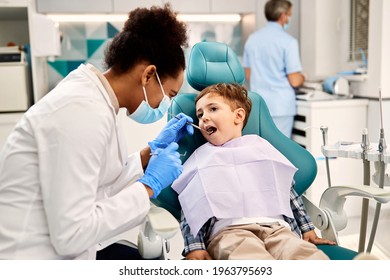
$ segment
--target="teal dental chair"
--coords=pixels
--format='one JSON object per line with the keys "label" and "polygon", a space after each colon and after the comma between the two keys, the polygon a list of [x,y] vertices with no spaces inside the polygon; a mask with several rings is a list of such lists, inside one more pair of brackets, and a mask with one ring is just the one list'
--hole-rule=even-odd
{"label": "teal dental chair", "polygon": [[[273,122],[265,102],[260,95],[254,92],[248,92],[252,102],[252,110],[247,124],[242,134],[256,134],[266,139],[292,162],[299,169],[295,175],[295,188],[298,194],[302,196],[306,207],[316,227],[320,228],[322,237],[338,242],[335,227],[331,220],[333,212],[337,212],[339,209],[332,209],[332,204],[328,203],[331,211],[324,211],[317,207],[304,196],[304,192],[308,189],[316,177],[317,171],[316,161],[308,151],[287,137],[278,130]],[[225,44],[214,42],[202,42],[197,44],[192,48],[188,64],[187,77],[189,84],[196,90],[200,91],[209,85],[222,82],[236,82],[242,85],[245,78],[243,69],[235,53]],[[169,118],[182,112],[192,117],[196,125],[197,119],[195,112],[195,102],[196,92],[188,94],[180,94],[173,99],[169,114]],[[166,209],[179,221],[181,209],[176,193],[169,187],[162,191],[158,197],[152,201],[159,209]],[[196,148],[205,143],[205,140],[199,131],[195,130],[194,135],[184,137],[179,143],[179,153],[184,154],[182,158],[183,164]],[[351,260],[359,253],[339,246],[319,245],[318,247],[326,253],[331,259],[342,260]],[[166,218],[154,217],[154,224]],[[334,197],[335,193],[331,189],[327,197]],[[341,194],[341,202],[335,207],[343,206],[343,197]],[[175,231],[175,222],[169,229]],[[168,232],[159,227],[159,232]],[[139,243],[141,249],[146,246]],[[336,194],[339,194],[335,187]]]}

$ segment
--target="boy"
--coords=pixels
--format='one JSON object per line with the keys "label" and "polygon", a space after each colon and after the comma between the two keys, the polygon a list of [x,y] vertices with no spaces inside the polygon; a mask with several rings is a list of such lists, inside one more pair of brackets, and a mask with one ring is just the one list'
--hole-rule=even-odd
{"label": "boy", "polygon": [[[312,223],[304,208],[301,200],[292,187],[293,177],[297,169],[266,140],[256,135],[242,136],[242,131],[248,119],[252,104],[245,88],[237,84],[227,84],[223,83],[206,87],[196,98],[196,113],[199,120],[199,126],[208,132],[201,131],[208,142],[197,149],[185,163],[182,175],[171,186],[178,194],[183,211],[181,226],[185,244],[184,254],[187,259],[327,259],[329,258],[313,244],[336,244],[333,242],[317,237]],[[302,234],[303,240],[298,237]]]}

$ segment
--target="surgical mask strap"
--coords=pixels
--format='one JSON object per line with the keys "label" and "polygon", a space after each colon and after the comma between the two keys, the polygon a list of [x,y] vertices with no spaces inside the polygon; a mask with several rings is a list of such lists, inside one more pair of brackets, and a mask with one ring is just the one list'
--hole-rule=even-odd
{"label": "surgical mask strap", "polygon": [[143,86],[142,86],[145,99],[146,103],[150,104],[148,102],[148,100],[145,87]]}
{"label": "surgical mask strap", "polygon": [[162,86],[162,83],[161,82],[158,74],[156,70],[156,76],[159,84],[162,92],[164,97],[165,96],[166,96],[165,92]]}
{"label": "surgical mask strap", "polygon": [[[165,92],[162,86],[162,83],[161,82],[158,74],[156,70],[156,76],[161,90],[164,98],[164,96],[166,96]],[[148,103],[149,104],[146,91],[145,86],[142,86],[145,99],[146,103]]]}

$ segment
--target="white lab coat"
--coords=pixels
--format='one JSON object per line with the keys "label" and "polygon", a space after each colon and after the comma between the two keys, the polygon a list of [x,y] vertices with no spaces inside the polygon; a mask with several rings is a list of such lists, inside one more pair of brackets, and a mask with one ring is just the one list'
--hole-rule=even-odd
{"label": "white lab coat", "polygon": [[143,185],[135,182],[143,173],[139,153],[128,156],[115,110],[104,87],[94,72],[82,64],[78,69],[69,74],[61,83],[26,113],[10,135],[0,155],[0,259],[96,259],[96,247],[98,243],[113,237],[142,223],[150,207],[149,197]]}

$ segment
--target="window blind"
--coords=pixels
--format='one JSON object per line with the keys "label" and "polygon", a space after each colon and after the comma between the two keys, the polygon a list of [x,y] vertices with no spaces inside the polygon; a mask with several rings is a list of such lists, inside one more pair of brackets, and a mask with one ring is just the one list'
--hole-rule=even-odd
{"label": "window blind", "polygon": [[365,65],[367,62],[368,49],[369,17],[369,0],[351,0],[351,10],[350,35],[349,58],[350,61],[362,61]]}

